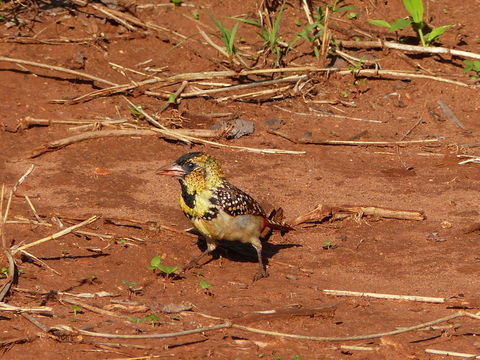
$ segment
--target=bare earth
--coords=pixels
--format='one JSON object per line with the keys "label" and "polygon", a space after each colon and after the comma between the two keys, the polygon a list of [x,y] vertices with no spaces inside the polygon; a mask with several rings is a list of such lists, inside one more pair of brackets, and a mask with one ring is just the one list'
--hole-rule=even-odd
{"label": "bare earth", "polygon": [[[5,359],[138,359],[161,358],[196,359],[439,359],[445,356],[427,353],[427,348],[480,355],[479,320],[464,315],[423,329],[349,340],[302,339],[256,332],[251,329],[306,336],[340,338],[386,333],[453,315],[460,311],[476,313],[480,303],[478,288],[480,224],[480,164],[459,164],[465,156],[478,154],[480,127],[478,89],[437,81],[437,77],[475,85],[462,71],[464,58],[392,50],[342,49],[349,54],[377,61],[381,68],[431,75],[432,79],[374,76],[355,82],[355,76],[302,70],[282,75],[308,75],[299,84],[289,83],[185,98],[161,112],[166,96],[180,88],[181,81],[144,86],[131,91],[74,103],[55,103],[110,86],[72,74],[2,60],[8,57],[71,69],[119,84],[131,84],[153,76],[164,77],[185,73],[244,69],[243,65],[233,65],[199,36],[197,25],[221,45],[208,12],[231,28],[231,17],[256,18],[260,4],[254,1],[226,1],[221,6],[205,0],[199,0],[184,6],[137,7],[154,1],[131,3],[131,14],[162,29],[135,27],[130,31],[91,6],[58,7],[41,2],[26,3],[17,17],[21,24],[7,24],[15,4],[9,1],[1,5],[5,18],[0,24],[0,184],[6,184],[2,212],[6,210],[10,189],[33,163],[36,167],[14,194],[3,233],[6,248],[31,243],[61,230],[55,216],[66,228],[97,214],[98,220],[78,230],[90,233],[71,233],[25,249],[39,260],[17,253],[14,258],[20,274],[3,302],[20,307],[51,306],[51,317],[0,310],[0,341]],[[322,204],[330,206],[354,205],[420,211],[427,217],[422,221],[361,217],[298,225],[293,233],[272,235],[264,247],[270,277],[251,283],[258,264],[252,247],[225,244],[214,259],[199,269],[168,278],[148,268],[153,255],[161,256],[165,265],[183,266],[203,248],[197,237],[183,231],[191,226],[177,204],[179,184],[172,179],[155,175],[155,170],[189,151],[206,151],[219,159],[230,181],[256,198],[266,210],[282,207],[288,222]],[[83,141],[30,158],[32,151],[50,142],[92,130],[61,124],[16,129],[26,118],[82,121],[126,120],[128,124],[152,128],[142,116],[134,116],[125,98],[137,105],[169,129],[207,129],[220,120],[237,118],[254,122],[255,132],[237,139],[216,138],[208,139],[226,145],[305,152],[296,154],[269,154],[195,143],[189,144],[156,136],[111,136]],[[426,1],[427,20],[432,26],[453,25],[441,38],[440,46],[473,52],[479,51],[478,0],[454,1]],[[332,14],[331,24],[348,29],[345,34],[333,29],[332,35],[338,40],[369,39],[360,33],[395,41],[395,35],[368,24],[367,19],[393,19],[408,15],[398,1],[348,1],[356,9],[357,19],[349,20],[343,12]],[[350,67],[344,60],[316,60],[306,42],[301,43],[284,58],[282,66]],[[307,23],[300,2],[287,3],[280,30],[283,41],[290,42],[301,29],[293,22]],[[325,289],[444,298],[444,303],[326,295]],[[121,335],[163,334],[217,325],[228,324],[224,328],[168,338],[132,339],[94,336],[76,330]],[[238,50],[253,53],[263,48],[254,26],[240,24]],[[419,144],[351,145],[306,144],[298,139],[375,141],[386,142],[420,140]],[[233,84],[278,78],[280,74],[210,79],[203,82]],[[289,90],[244,99],[217,101],[221,97],[268,89],[277,89],[290,84]],[[465,127],[458,127],[437,105],[443,100]],[[272,55],[262,56],[255,69],[274,69]],[[188,93],[210,87],[191,80],[183,92]],[[184,305],[191,310],[167,314],[164,305]],[[74,297],[64,294],[108,292],[110,296]],[[32,202],[43,224],[37,224],[25,196]],[[7,255],[0,252],[0,267],[8,267]],[[416,44],[415,33],[408,29],[401,31]],[[125,7],[112,1],[119,13],[128,14]],[[122,125],[104,125],[101,130],[121,129]],[[59,324],[71,328],[63,331],[48,329]],[[342,117],[318,116],[313,109]],[[164,99],[149,95],[147,90],[162,94]],[[145,67],[163,69],[153,75]],[[192,10],[199,12],[199,21],[193,19]],[[201,279],[213,287],[202,289]],[[184,40],[170,31],[192,38]],[[44,328],[33,325],[36,319]]]}

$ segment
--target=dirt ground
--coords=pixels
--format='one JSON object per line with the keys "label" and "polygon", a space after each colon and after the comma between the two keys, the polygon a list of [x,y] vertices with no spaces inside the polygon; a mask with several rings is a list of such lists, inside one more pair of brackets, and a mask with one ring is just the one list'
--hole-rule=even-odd
{"label": "dirt ground", "polygon": [[[167,97],[181,86],[181,80],[146,85],[77,102],[60,102],[112,86],[98,80],[6,59],[13,58],[70,69],[118,84],[131,84],[147,79],[187,73],[275,68],[273,55],[261,51],[263,42],[254,26],[241,23],[237,37],[238,52],[259,53],[258,63],[233,64],[198,35],[201,28],[220,46],[210,14],[231,29],[234,16],[258,20],[261,1],[189,2],[180,6],[146,0],[137,2],[79,3],[7,1],[1,5],[0,39],[0,184],[5,184],[1,213],[10,208],[3,229],[5,250],[0,254],[1,286],[7,283],[9,265],[6,253],[97,215],[98,219],[69,233],[14,253],[18,276],[3,302],[25,309],[21,312],[0,310],[0,342],[4,359],[135,359],[166,358],[193,359],[439,359],[447,356],[432,354],[431,349],[480,355],[479,320],[467,315],[479,311],[478,274],[480,267],[479,239],[480,165],[474,162],[459,164],[478,153],[480,128],[478,87],[463,71],[463,57],[394,50],[343,48],[344,53],[378,62],[380,68],[431,76],[427,78],[375,74],[365,77],[314,70],[194,80],[189,77],[183,95],[204,89],[297,75],[307,75],[297,82],[211,93],[207,96],[187,96],[163,109]],[[300,224],[283,237],[275,232],[263,247],[270,277],[252,283],[257,266],[254,250],[248,246],[222,245],[215,259],[195,270],[168,277],[149,269],[151,258],[159,255],[165,265],[182,267],[203,248],[196,236],[183,231],[191,226],[178,207],[179,184],[173,179],[156,175],[155,170],[189,151],[206,151],[219,159],[230,181],[256,198],[266,210],[281,206],[289,223],[320,205],[335,207],[352,205],[424,212],[425,220],[404,220],[360,215],[344,219]],[[140,113],[131,110],[128,99],[168,129],[209,129],[218,121],[238,119],[254,122],[254,133],[236,139],[208,138],[227,147],[149,135],[107,136],[78,142],[32,157],[33,151],[60,139],[99,130],[153,128]],[[330,32],[336,40],[409,39],[409,44],[419,44],[410,27],[395,34],[367,23],[368,18],[391,20],[408,15],[399,1],[351,1],[343,3],[356,9],[330,13]],[[442,47],[473,52],[479,52],[478,1],[426,0],[426,19],[431,26],[453,25],[440,39]],[[280,67],[353,67],[336,55],[315,59],[307,42],[300,42],[281,60]],[[289,44],[307,20],[300,1],[287,2],[280,27],[281,38]],[[436,302],[329,295],[323,290],[335,290],[442,298]],[[128,21],[123,25],[104,14],[105,8],[138,18],[146,27]],[[134,338],[138,336],[179,332],[220,325],[224,327],[164,338]],[[33,163],[34,170],[16,190],[9,207],[7,203],[12,187]],[[392,332],[461,313],[458,317],[396,334]],[[242,150],[231,146],[286,150],[299,153],[271,153]],[[445,103],[461,123],[455,123],[437,102]],[[260,90],[273,90],[256,97],[232,97]],[[347,145],[319,144],[327,140],[358,141]],[[42,126],[28,126],[31,119],[51,120]],[[273,20],[282,4],[269,3]],[[47,314],[37,314],[30,308],[48,306]],[[293,338],[295,334],[329,339]],[[108,120],[122,120],[121,124],[99,124]],[[79,121],[89,121],[92,126],[80,126]],[[326,4],[313,0],[312,8]]]}

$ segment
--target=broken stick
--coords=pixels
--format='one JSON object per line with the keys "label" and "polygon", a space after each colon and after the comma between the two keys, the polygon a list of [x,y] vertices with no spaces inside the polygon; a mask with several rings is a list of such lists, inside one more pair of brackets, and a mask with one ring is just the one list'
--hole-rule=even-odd
{"label": "broken stick", "polygon": [[304,223],[312,223],[314,222],[321,223],[328,220],[329,221],[341,220],[348,217],[353,217],[360,218],[364,216],[372,216],[378,218],[385,218],[403,220],[410,220],[421,221],[426,219],[426,217],[422,211],[403,210],[399,210],[384,208],[373,206],[342,206],[336,207],[320,204],[312,211],[298,217],[294,220],[293,225],[296,225]]}

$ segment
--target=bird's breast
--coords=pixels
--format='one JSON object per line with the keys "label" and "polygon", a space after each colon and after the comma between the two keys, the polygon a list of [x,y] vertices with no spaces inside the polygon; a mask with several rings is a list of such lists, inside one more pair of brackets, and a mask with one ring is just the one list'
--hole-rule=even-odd
{"label": "bird's breast", "polygon": [[191,219],[195,227],[204,235],[219,240],[224,240],[248,242],[253,238],[258,238],[264,228],[264,219],[262,216],[254,215],[242,215],[232,216],[221,210],[219,210],[218,215],[210,220],[203,218],[193,218]]}

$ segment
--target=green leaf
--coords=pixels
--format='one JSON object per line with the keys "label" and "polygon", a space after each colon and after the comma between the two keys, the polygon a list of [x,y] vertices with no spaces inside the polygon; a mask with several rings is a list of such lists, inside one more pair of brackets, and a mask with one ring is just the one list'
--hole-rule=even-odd
{"label": "green leaf", "polygon": [[400,19],[396,19],[391,25],[389,29],[390,32],[394,32],[399,30],[404,29],[411,25],[411,21],[412,20],[408,19],[398,18]]}
{"label": "green leaf", "polygon": [[182,4],[183,0],[170,0],[170,2],[176,6],[180,6]]}
{"label": "green leaf", "polygon": [[0,268],[0,278],[6,278],[8,275],[8,268],[4,266]]}
{"label": "green leaf", "polygon": [[233,53],[229,55],[231,55],[236,52],[235,51],[234,42],[236,34],[240,24],[238,21],[233,27],[230,34],[229,33],[228,49]]}
{"label": "green leaf", "polygon": [[136,284],[138,283],[129,281],[125,280],[122,280],[122,284],[127,285],[125,286],[132,287],[138,285]]}
{"label": "green leaf", "polygon": [[177,104],[176,98],[177,98],[175,94],[174,93],[170,93],[168,96],[168,103],[175,104]]}
{"label": "green leaf", "polygon": [[203,289],[207,290],[213,288],[213,285],[212,285],[208,283],[204,280],[200,280],[199,282],[199,286]]}
{"label": "green leaf", "polygon": [[316,6],[315,15],[314,13],[315,22],[319,23],[324,21],[325,14],[322,8],[323,7],[318,6],[317,8]]}
{"label": "green leaf", "polygon": [[258,21],[252,19],[248,19],[236,17],[229,17],[232,19],[244,23],[255,26],[260,27],[261,27],[261,23]]}
{"label": "green leaf", "polygon": [[159,264],[158,269],[167,275],[169,275],[177,270],[179,268],[176,266],[172,266],[160,265]]}
{"label": "green leaf", "polygon": [[333,12],[340,12],[349,10],[353,10],[356,8],[352,6],[344,6],[336,9],[333,9]]}
{"label": "green leaf", "polygon": [[354,19],[358,18],[357,17],[357,13],[352,11],[353,12],[349,12],[347,15],[347,18],[351,20]]}
{"label": "green leaf", "polygon": [[152,314],[141,318],[135,317],[133,316],[128,318],[128,320],[134,323],[138,323],[151,322],[153,326],[154,324],[159,322],[159,317],[156,315]]}
{"label": "green leaf", "polygon": [[477,72],[480,72],[480,60],[475,60],[473,63],[473,70]]}
{"label": "green leaf", "polygon": [[275,35],[278,34],[278,33],[280,26],[281,19],[282,17],[286,2],[284,1],[275,19],[274,23],[272,27],[272,32],[276,33],[275,34]]}
{"label": "green leaf", "polygon": [[198,11],[196,10],[192,10],[191,15],[192,13],[192,17],[196,20],[199,20],[200,15]]}
{"label": "green leaf", "polygon": [[141,319],[144,322],[150,322],[152,326],[155,326],[159,321],[159,317],[156,315],[152,314],[152,315],[147,316]]}
{"label": "green leaf", "polygon": [[[469,60],[465,60],[463,61],[465,65],[465,66],[463,70],[464,73],[466,73],[472,70],[473,70],[473,62]],[[3,273],[3,269],[2,267],[2,271]]]}
{"label": "green leaf", "polygon": [[[480,60],[470,61],[472,60],[464,60],[464,62],[465,66],[463,70],[465,74],[466,73],[472,71],[479,73],[480,73]],[[3,273],[3,269],[2,267],[2,271]]]}
{"label": "green leaf", "polygon": [[220,33],[220,36],[222,40],[227,53],[228,54],[230,58],[235,54],[236,50],[234,44],[236,34],[239,26],[239,22],[237,21],[233,27],[231,31],[223,26],[223,24],[219,21],[215,19],[212,15],[208,14],[208,15],[213,22],[214,22]]}
{"label": "green leaf", "polygon": [[390,23],[387,22],[387,21],[379,19],[370,19],[372,20],[368,20],[368,24],[369,23],[376,26],[386,27],[386,28],[390,29],[391,27]]}
{"label": "green leaf", "polygon": [[128,105],[128,107],[130,111],[133,114],[131,115],[137,116],[141,115],[141,113],[142,107],[140,106],[132,106]]}
{"label": "green leaf", "polygon": [[133,323],[138,323],[142,322],[140,318],[135,317],[131,316],[133,317],[129,317],[128,320]]}
{"label": "green leaf", "polygon": [[162,258],[161,260],[160,256],[154,256],[151,260],[149,268],[152,269],[158,269],[161,264]]}
{"label": "green leaf", "polygon": [[426,38],[425,39],[428,45],[430,43],[440,36],[447,30],[452,26],[448,25],[444,25],[446,26],[441,26],[433,29],[430,33],[426,34]]}
{"label": "green leaf", "polygon": [[423,0],[403,0],[403,3],[405,8],[412,18],[414,23],[422,23],[423,19],[424,8],[423,7]]}
{"label": "green leaf", "polygon": [[73,313],[74,316],[77,316],[78,313],[82,313],[82,307],[78,305],[72,305],[71,309],[73,309],[69,312]]}

